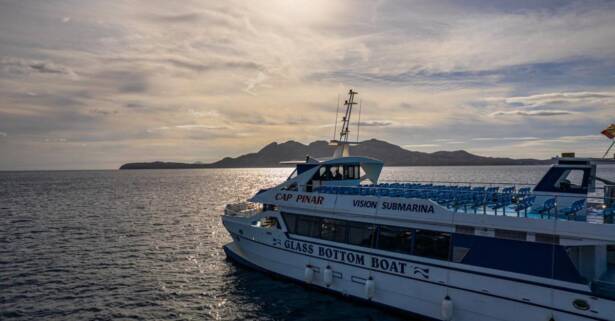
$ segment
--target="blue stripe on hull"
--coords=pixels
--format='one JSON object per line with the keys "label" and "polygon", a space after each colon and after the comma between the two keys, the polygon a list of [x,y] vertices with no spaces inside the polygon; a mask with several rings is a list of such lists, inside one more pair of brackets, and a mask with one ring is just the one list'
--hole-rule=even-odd
{"label": "blue stripe on hull", "polygon": [[290,277],[268,270],[248,261],[239,255],[235,253],[225,245],[223,249],[227,257],[231,260],[241,265],[261,272],[266,274],[284,278],[285,279],[304,286],[323,292],[335,295],[339,297],[362,303],[366,303],[379,308],[390,310],[396,313],[401,314],[428,321],[439,321],[436,319],[404,310],[381,303],[350,295],[345,295],[332,289],[312,285]]}

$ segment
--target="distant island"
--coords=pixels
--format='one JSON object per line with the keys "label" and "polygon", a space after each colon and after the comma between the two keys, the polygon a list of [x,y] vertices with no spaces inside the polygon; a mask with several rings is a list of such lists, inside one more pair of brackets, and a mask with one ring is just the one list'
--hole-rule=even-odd
{"label": "distant island", "polygon": [[[451,166],[508,165],[532,165],[551,164],[550,160],[500,158],[488,157],[475,155],[462,150],[454,151],[441,151],[429,153],[406,150],[399,146],[381,140],[371,139],[360,143],[356,146],[351,147],[351,154],[370,157],[384,161],[385,166]],[[135,169],[184,169],[207,168],[236,168],[259,167],[286,167],[291,165],[279,163],[284,161],[295,160],[303,160],[308,155],[315,158],[324,157],[330,157],[335,149],[325,141],[316,141],[307,145],[294,141],[288,141],[280,144],[274,142],[269,144],[257,152],[239,156],[235,158],[227,157],[213,163],[205,164],[200,162],[196,163],[163,162],[159,161],[153,162],[128,163],[121,166],[120,170]]]}

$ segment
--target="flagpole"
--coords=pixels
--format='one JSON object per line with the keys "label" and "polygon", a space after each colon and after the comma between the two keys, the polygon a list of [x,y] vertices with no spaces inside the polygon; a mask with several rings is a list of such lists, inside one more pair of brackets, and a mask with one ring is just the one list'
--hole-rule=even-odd
{"label": "flagpole", "polygon": [[612,143],[605,153],[602,158],[605,159],[608,154],[612,148],[615,144],[615,139],[612,139],[613,142]]}

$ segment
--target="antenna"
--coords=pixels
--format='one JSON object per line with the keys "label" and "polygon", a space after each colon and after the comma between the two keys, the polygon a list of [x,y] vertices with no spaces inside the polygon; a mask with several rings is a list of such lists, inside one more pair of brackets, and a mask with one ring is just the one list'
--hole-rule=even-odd
{"label": "antenna", "polygon": [[[346,108],[345,113],[343,114],[341,127],[338,140],[334,139],[330,141],[330,145],[337,146],[333,154],[333,158],[346,157],[350,155],[349,146],[358,144],[355,142],[349,142],[350,122],[352,111],[353,106],[357,104],[355,101],[355,95],[359,93],[350,89],[348,93],[348,99],[343,103]],[[334,128],[334,137],[337,130],[337,126],[340,104],[340,99],[338,94],[338,106],[336,114],[336,120]],[[360,126],[360,114],[359,116],[359,122],[356,126]],[[357,128],[357,139],[359,132],[359,128]]]}
{"label": "antenna", "polygon": [[357,137],[356,141],[358,144],[359,140],[360,127],[361,119],[362,101],[363,100],[359,100],[359,113],[357,125]]}
{"label": "antenna", "polygon": [[345,115],[342,119],[343,125],[342,123],[342,128],[340,132],[340,136],[339,141],[344,143],[348,142],[348,137],[350,130],[349,131],[350,119],[353,105],[357,104],[358,103],[354,102],[354,97],[357,92],[354,92],[351,88],[348,93],[349,95],[348,101],[347,99],[344,104],[346,107]]}
{"label": "antenna", "polygon": [[337,100],[337,104],[336,117],[334,125],[333,140],[335,139],[335,135],[337,131],[337,126],[339,110],[340,102],[340,95],[338,94]]}

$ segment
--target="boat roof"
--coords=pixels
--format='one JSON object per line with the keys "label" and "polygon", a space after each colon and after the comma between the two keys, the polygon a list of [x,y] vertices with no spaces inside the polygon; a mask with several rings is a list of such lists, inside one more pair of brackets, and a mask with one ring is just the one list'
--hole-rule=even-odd
{"label": "boat roof", "polygon": [[382,161],[372,158],[360,156],[350,156],[346,157],[343,157],[325,160],[321,160],[321,164],[331,165],[329,164],[366,164],[381,165],[385,164]]}
{"label": "boat roof", "polygon": [[615,159],[605,158],[578,157],[554,157],[553,160],[558,164],[578,164],[582,163],[591,164],[615,164]]}

